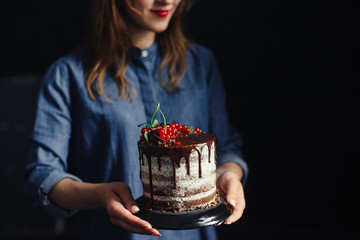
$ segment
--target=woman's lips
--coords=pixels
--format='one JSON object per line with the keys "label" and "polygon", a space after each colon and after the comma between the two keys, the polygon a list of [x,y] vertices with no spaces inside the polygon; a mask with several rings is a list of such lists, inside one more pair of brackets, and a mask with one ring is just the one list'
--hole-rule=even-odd
{"label": "woman's lips", "polygon": [[159,17],[164,18],[168,16],[169,12],[169,10],[152,10],[153,13]]}

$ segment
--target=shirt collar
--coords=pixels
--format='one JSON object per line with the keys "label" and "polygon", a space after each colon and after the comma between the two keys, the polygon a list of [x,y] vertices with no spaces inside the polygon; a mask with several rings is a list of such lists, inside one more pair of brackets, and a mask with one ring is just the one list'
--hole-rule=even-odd
{"label": "shirt collar", "polygon": [[136,48],[134,48],[134,52],[133,59],[135,64],[139,63],[142,64],[149,70],[153,68],[157,58],[159,54],[159,49],[158,44],[157,42],[153,42],[155,43],[148,48],[144,49]]}
{"label": "shirt collar", "polygon": [[134,56],[135,58],[139,58],[143,61],[152,60],[157,56],[158,52],[158,44],[159,43],[155,42],[150,47],[145,49],[141,49],[136,47],[134,49]]}

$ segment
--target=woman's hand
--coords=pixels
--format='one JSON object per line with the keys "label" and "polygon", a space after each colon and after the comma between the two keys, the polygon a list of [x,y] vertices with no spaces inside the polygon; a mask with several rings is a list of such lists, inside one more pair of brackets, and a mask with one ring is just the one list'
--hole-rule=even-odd
{"label": "woman's hand", "polygon": [[131,191],[128,185],[120,182],[113,182],[102,185],[104,190],[102,200],[106,209],[110,216],[111,223],[119,226],[123,228],[128,231],[135,233],[152,235],[157,236],[161,236],[158,230],[154,229],[148,222],[141,219],[132,214],[138,213],[139,209],[134,199],[133,199]]}
{"label": "woman's hand", "polygon": [[96,184],[92,183],[80,182],[68,178],[64,178],[56,184],[50,193],[50,199],[56,204],[64,209],[72,210],[75,209],[91,209],[104,207],[108,212],[112,223],[121,227],[128,231],[141,234],[145,234],[157,236],[161,236],[158,230],[152,228],[151,224],[133,215],[139,211],[138,207],[132,196],[129,186],[121,182],[103,183]]}
{"label": "woman's hand", "polygon": [[243,174],[241,168],[236,163],[228,162],[218,167],[217,172],[217,186],[220,191],[221,195],[233,209],[232,214],[225,220],[225,224],[229,224],[233,223],[239,219],[242,215],[245,208],[245,200],[243,188],[240,180]]}

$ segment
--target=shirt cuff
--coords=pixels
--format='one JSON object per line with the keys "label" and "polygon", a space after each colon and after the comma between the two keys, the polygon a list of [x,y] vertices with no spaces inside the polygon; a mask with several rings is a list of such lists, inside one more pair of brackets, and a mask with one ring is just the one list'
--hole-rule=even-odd
{"label": "shirt cuff", "polygon": [[238,155],[234,153],[226,153],[219,155],[217,158],[217,162],[218,166],[227,162],[232,162],[236,163],[240,166],[243,171],[243,177],[241,180],[243,186],[245,186],[247,181],[248,175],[248,166],[246,162]]}
{"label": "shirt cuff", "polygon": [[71,174],[57,170],[54,170],[47,176],[41,184],[38,191],[40,201],[44,210],[48,213],[54,216],[61,217],[65,217],[63,218],[69,217],[77,213],[79,211],[77,210],[66,210],[61,208],[54,203],[49,199],[49,193],[58,182],[65,178],[69,178],[74,180],[76,181],[83,182],[79,178]]}

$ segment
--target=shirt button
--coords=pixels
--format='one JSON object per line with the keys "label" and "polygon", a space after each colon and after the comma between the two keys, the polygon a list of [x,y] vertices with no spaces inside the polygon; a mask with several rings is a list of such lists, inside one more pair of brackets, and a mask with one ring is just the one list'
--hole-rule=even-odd
{"label": "shirt button", "polygon": [[148,50],[142,50],[141,53],[142,57],[146,58],[147,57],[149,53],[148,54]]}

